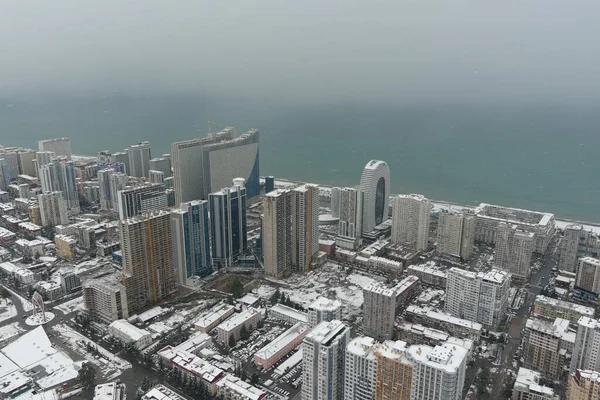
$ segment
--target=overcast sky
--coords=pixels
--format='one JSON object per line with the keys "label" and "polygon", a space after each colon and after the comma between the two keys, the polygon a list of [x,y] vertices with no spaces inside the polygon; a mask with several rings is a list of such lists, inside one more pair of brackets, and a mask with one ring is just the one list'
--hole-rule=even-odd
{"label": "overcast sky", "polygon": [[472,0],[370,0],[283,0],[175,1],[0,0],[0,96],[36,92],[79,93],[102,93],[116,89],[132,93],[221,93],[225,95],[279,97],[291,100],[386,99],[471,99],[539,96],[599,99],[600,33],[600,0]]}

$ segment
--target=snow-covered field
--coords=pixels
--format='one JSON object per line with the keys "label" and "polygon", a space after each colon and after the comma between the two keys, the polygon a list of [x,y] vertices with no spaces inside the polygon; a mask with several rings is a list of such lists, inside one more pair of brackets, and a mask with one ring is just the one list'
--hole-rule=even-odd
{"label": "snow-covered field", "polygon": [[5,286],[6,289],[13,294],[13,296],[10,300],[15,301],[15,297],[20,302],[25,311],[31,311],[33,308],[30,300],[26,299],[20,295],[16,292]]}
{"label": "snow-covered field", "polygon": [[0,327],[0,342],[2,342],[15,336],[20,334],[21,333],[25,331],[20,327],[18,322],[16,322],[2,327]]}
{"label": "snow-covered field", "polygon": [[[279,289],[289,297],[293,302],[298,303],[306,308],[315,300],[320,296],[335,297],[343,303],[344,307],[344,315],[348,315],[360,313],[360,308],[363,302],[363,298],[362,289],[372,283],[382,278],[367,276],[357,272],[347,276],[339,270],[339,266],[333,263],[328,263],[324,266],[312,271],[305,275],[294,275],[280,282],[287,287]],[[258,297],[269,298],[276,290],[275,286],[268,284],[263,284],[257,290]]]}
{"label": "snow-covered field", "polygon": [[77,310],[81,309],[82,311],[83,307],[83,296],[79,296],[79,297],[73,299],[54,307],[54,308],[59,310],[63,312],[64,313],[70,313]]}
{"label": "snow-covered field", "polygon": [[[132,367],[130,363],[114,355],[110,352],[74,330],[65,324],[58,324],[51,328],[58,334],[63,343],[92,363],[96,365],[100,369],[107,380],[111,380],[120,375],[123,371]],[[85,343],[89,343],[97,349],[103,357],[96,358],[87,352]]]}
{"label": "snow-covered field", "polygon": [[9,299],[4,299],[0,300],[0,322],[1,322],[16,316],[17,312],[16,307],[11,303],[13,302]]}

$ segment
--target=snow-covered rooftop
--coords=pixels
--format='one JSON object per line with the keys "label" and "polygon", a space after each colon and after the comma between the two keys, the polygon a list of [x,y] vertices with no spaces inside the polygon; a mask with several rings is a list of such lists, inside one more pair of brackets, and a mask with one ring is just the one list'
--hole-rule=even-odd
{"label": "snow-covered rooftop", "polygon": [[282,350],[291,343],[301,337],[303,338],[306,334],[307,330],[307,326],[301,323],[297,323],[289,329],[284,332],[276,338],[261,349],[256,352],[254,355],[264,360],[267,360]]}
{"label": "snow-covered rooftop", "polygon": [[265,398],[267,394],[263,391],[247,383],[233,375],[227,373],[222,379],[217,382],[217,390],[224,390],[227,392],[232,393],[232,398],[247,400],[259,400]]}
{"label": "snow-covered rooftop", "polygon": [[238,314],[235,314],[217,326],[217,329],[223,330],[228,332],[247,322],[250,319],[260,312],[259,310],[252,308],[247,308],[247,309]]}
{"label": "snow-covered rooftop", "polygon": [[327,343],[348,328],[348,327],[338,320],[334,320],[329,322],[325,321],[318,324],[306,337],[306,339],[309,339],[315,342],[319,342],[323,344]]}
{"label": "snow-covered rooftop", "polygon": [[548,387],[539,385],[539,381],[542,376],[542,374],[536,371],[521,367],[518,372],[514,387],[518,390],[521,391],[527,392],[531,391],[545,395],[549,397],[554,396],[554,390]]}
{"label": "snow-covered rooftop", "polygon": [[134,342],[136,342],[145,337],[152,335],[147,331],[139,328],[129,323],[127,320],[121,319],[122,320],[117,320],[113,322],[109,326],[109,331],[112,327],[112,329],[116,330],[122,333]]}
{"label": "snow-covered rooftop", "polygon": [[373,338],[366,336],[360,336],[351,340],[348,344],[346,348],[346,353],[350,353],[364,358],[375,359],[373,351],[377,346],[377,342]]}
{"label": "snow-covered rooftop", "polygon": [[339,309],[343,305],[339,300],[331,299],[321,296],[314,301],[309,307],[309,310],[332,311]]}
{"label": "snow-covered rooftop", "polygon": [[418,283],[419,279],[417,276],[410,275],[405,278],[399,283],[395,286],[391,288],[380,282],[375,282],[368,286],[363,290],[367,291],[372,292],[383,295],[389,297],[396,297],[409,288]]}
{"label": "snow-covered rooftop", "polygon": [[297,321],[307,323],[307,314],[303,312],[287,306],[280,304],[276,304],[270,308],[269,311],[279,313],[287,316]]}
{"label": "snow-covered rooftop", "polygon": [[587,316],[593,318],[595,312],[593,308],[574,303],[552,298],[542,295],[538,295],[535,300],[535,304],[541,304],[551,306],[557,308],[574,311],[582,316]]}
{"label": "snow-covered rooftop", "polygon": [[199,317],[195,323],[195,326],[203,328],[210,326],[229,313],[233,312],[235,309],[235,307],[228,304],[222,303],[218,305],[207,311]]}
{"label": "snow-covered rooftop", "polygon": [[467,356],[467,350],[459,346],[448,343],[444,343],[433,348],[429,346],[410,346],[407,351],[414,360],[419,363],[435,369],[442,370],[448,373],[457,373],[461,365],[464,363]]}

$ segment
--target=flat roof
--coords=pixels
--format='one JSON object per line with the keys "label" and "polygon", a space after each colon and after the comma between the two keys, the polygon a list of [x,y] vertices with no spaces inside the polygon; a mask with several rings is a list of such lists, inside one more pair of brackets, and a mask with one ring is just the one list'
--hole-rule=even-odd
{"label": "flat roof", "polygon": [[305,338],[319,343],[327,345],[329,342],[344,331],[350,329],[344,324],[338,320],[334,320],[330,321],[324,321],[318,324]]}
{"label": "flat roof", "polygon": [[256,315],[260,313],[260,311],[256,309],[252,308],[247,308],[247,309],[238,314],[235,314],[217,326],[217,330],[218,329],[226,331],[230,331],[245,323],[247,321]]}
{"label": "flat roof", "polygon": [[282,363],[275,369],[275,373],[281,375],[285,374],[284,373],[298,364],[302,361],[302,350],[300,347],[298,351],[297,351],[289,357],[286,361]]}
{"label": "flat roof", "polygon": [[230,374],[226,374],[222,379],[217,382],[217,387],[224,387],[228,391],[235,393],[240,397],[235,397],[237,398],[251,400],[259,400],[267,396],[266,392],[263,391],[245,382],[239,378],[235,376]]}
{"label": "flat roof", "polygon": [[333,311],[338,309],[342,307],[342,303],[338,300],[334,299],[329,299],[320,295],[313,303],[309,305],[309,310],[311,309],[323,311]]}
{"label": "flat roof", "polygon": [[410,346],[407,351],[416,362],[423,364],[429,367],[451,373],[457,373],[460,367],[465,361],[467,354],[467,350],[458,345],[447,343],[445,343],[434,347],[426,346]]}
{"label": "flat roof", "polygon": [[393,287],[387,287],[384,283],[380,282],[374,282],[364,288],[364,291],[372,292],[380,294],[389,297],[396,297],[409,288],[419,282],[419,278],[413,275],[410,275],[405,278],[399,283]]}
{"label": "flat roof", "polygon": [[234,312],[235,307],[228,304],[222,303],[205,312],[199,317],[195,323],[195,326],[203,327],[205,328],[215,323],[225,315],[230,312]]}
{"label": "flat roof", "polygon": [[542,295],[538,295],[535,300],[535,303],[537,303],[569,310],[573,311],[583,316],[587,316],[593,318],[595,311],[593,308],[574,303],[552,298]]}
{"label": "flat roof", "polygon": [[284,305],[280,304],[276,304],[269,309],[272,312],[276,312],[287,316],[300,322],[307,322],[308,318],[306,313]]}
{"label": "flat roof", "polygon": [[136,342],[147,336],[151,336],[151,334],[147,331],[139,328],[131,324],[122,318],[121,320],[117,320],[111,323],[109,327],[117,330],[121,332],[127,336],[132,340]]}
{"label": "flat roof", "polygon": [[360,336],[351,340],[348,344],[346,348],[346,353],[350,353],[356,355],[360,357],[371,359],[375,359],[373,352],[378,343],[373,338],[366,336]]}
{"label": "flat roof", "polygon": [[539,381],[542,376],[541,373],[526,368],[520,367],[518,371],[517,377],[515,383],[515,388],[523,390],[531,390],[535,392],[550,396],[554,396],[554,390],[549,387],[539,385]]}
{"label": "flat roof", "polygon": [[305,324],[297,323],[289,329],[284,332],[276,338],[261,349],[256,352],[254,355],[264,360],[267,360],[282,350],[291,343],[295,340],[302,336],[306,334],[307,328]]}

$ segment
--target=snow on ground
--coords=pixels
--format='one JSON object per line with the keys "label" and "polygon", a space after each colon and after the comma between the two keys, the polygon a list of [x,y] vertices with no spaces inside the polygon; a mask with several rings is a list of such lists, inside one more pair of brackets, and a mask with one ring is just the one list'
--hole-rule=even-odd
{"label": "snow on ground", "polygon": [[25,311],[31,311],[33,308],[30,300],[28,300],[13,290],[5,286],[4,286],[7,290],[13,294],[13,296],[12,300],[14,301],[14,298],[17,298],[21,303],[21,304]]}
{"label": "snow on ground", "polygon": [[20,326],[18,322],[17,322],[1,327],[0,328],[0,342],[4,341],[14,336],[18,335],[24,331]]}
{"label": "snow on ground", "polygon": [[17,311],[15,306],[13,305],[11,300],[9,299],[1,299],[0,302],[0,322],[1,322],[14,317],[17,315]]}
{"label": "snow on ground", "polygon": [[[108,380],[114,379],[115,377],[120,375],[123,371],[132,367],[130,363],[116,356],[96,343],[82,335],[65,324],[58,324],[51,328],[51,329],[58,333],[60,339],[63,343],[89,361],[97,366]],[[89,343],[98,350],[102,357],[96,358],[87,352],[85,343]]]}
{"label": "snow on ground", "polygon": [[54,307],[55,308],[61,311],[66,314],[70,313],[79,309],[83,309],[83,296],[80,296],[73,299]]}
{"label": "snow on ground", "polygon": [[[585,230],[595,232],[593,233],[600,234],[600,226],[580,223],[577,222],[576,224],[581,225]],[[564,220],[556,220],[555,223],[556,228],[564,229],[565,228],[569,225],[574,223],[576,222]]]}

